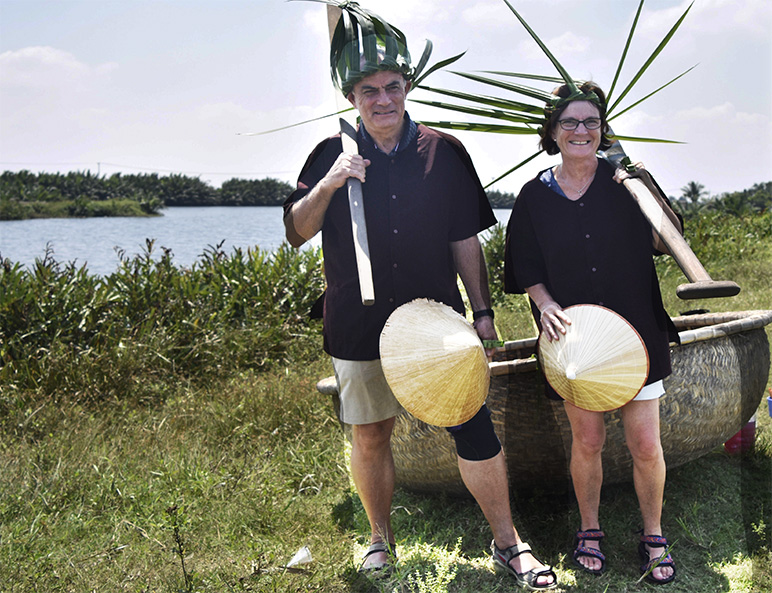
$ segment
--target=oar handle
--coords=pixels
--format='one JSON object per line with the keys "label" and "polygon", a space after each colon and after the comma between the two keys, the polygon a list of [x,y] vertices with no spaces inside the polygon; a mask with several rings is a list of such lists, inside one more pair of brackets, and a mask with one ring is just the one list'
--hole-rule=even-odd
{"label": "oar handle", "polygon": [[649,188],[639,178],[628,178],[623,183],[638,204],[642,212],[679,266],[690,283],[678,286],[676,293],[679,298],[685,299],[708,298],[734,296],[740,292],[740,286],[731,281],[714,281],[703,266],[681,234],[666,215]]}
{"label": "oar handle", "polygon": [[[639,178],[629,178],[624,181],[625,186],[636,201],[644,215],[690,282],[677,287],[676,293],[679,298],[686,299],[708,298],[734,296],[740,292],[740,287],[732,281],[713,281],[679,231],[674,226],[651,191]],[[606,151],[601,151],[601,156],[615,167],[621,167],[632,173],[636,171],[617,138],[611,145]],[[613,130],[609,129],[609,134],[614,137]]]}

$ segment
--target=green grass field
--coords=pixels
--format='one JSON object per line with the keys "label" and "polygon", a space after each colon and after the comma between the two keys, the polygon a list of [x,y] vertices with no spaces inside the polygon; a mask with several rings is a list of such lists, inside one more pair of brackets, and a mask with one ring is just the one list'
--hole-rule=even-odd
{"label": "green grass field", "polygon": [[[315,391],[316,381],[331,374],[329,362],[321,356],[318,332],[297,335],[298,353],[279,357],[271,364],[229,366],[225,356],[206,355],[218,372],[185,374],[158,357],[155,373],[136,372],[126,379],[123,392],[94,393],[106,383],[83,377],[65,392],[25,386],[7,375],[0,386],[0,589],[3,593],[112,592],[362,591],[436,593],[472,593],[516,590],[514,583],[494,573],[488,551],[491,535],[481,512],[470,499],[396,492],[393,511],[400,561],[392,578],[374,584],[355,572],[367,535],[366,518],[349,479],[345,439],[328,398]],[[727,455],[721,446],[700,459],[668,472],[663,521],[678,568],[678,580],[664,589],[673,593],[762,592],[772,590],[772,422],[761,402],[755,450],[741,458]],[[631,483],[604,488],[602,503],[608,571],[598,578],[573,570],[569,553],[579,514],[566,492],[512,490],[516,526],[542,559],[556,566],[563,592],[614,593],[656,590],[639,579],[635,531],[639,528],[637,504]],[[713,257],[709,270],[715,279],[733,279],[744,288],[735,298],[684,304],[674,296],[675,286],[685,280],[667,261],[660,268],[667,309],[673,316],[688,307],[716,310],[772,309],[772,246],[767,238],[739,256]],[[531,324],[522,306],[497,306],[497,323],[505,337],[524,337]],[[301,546],[309,546],[313,561],[290,570],[283,567]],[[125,352],[140,355],[124,343]]]}

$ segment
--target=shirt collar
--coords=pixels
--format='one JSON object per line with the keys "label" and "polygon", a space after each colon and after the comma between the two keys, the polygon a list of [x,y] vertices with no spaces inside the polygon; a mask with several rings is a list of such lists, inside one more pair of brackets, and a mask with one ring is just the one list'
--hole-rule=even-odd
{"label": "shirt collar", "polygon": [[[416,135],[417,133],[417,124],[412,120],[407,112],[405,112],[404,117],[407,124],[403,133],[403,135],[397,145],[387,156],[392,156],[406,149]],[[360,122],[358,133],[358,140],[366,143],[370,143],[375,149],[384,154],[377,145],[365,128],[364,124]]]}

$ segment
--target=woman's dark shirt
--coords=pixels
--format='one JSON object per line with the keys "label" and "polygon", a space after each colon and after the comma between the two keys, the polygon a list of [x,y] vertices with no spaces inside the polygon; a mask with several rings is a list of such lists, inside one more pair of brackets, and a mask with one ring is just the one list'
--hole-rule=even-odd
{"label": "woman's dark shirt", "polygon": [[[524,186],[515,202],[508,225],[505,267],[505,291],[522,294],[527,287],[543,283],[556,302],[563,308],[577,304],[598,304],[613,310],[629,321],[645,341],[650,361],[649,383],[662,379],[671,373],[669,341],[677,341],[677,333],[663,305],[653,259],[652,230],[639,207],[624,186],[613,181],[613,168],[603,160],[599,160],[596,176],[584,195],[576,201],[572,201],[550,189],[539,179],[543,172]],[[539,312],[531,302],[533,315],[538,324]]]}

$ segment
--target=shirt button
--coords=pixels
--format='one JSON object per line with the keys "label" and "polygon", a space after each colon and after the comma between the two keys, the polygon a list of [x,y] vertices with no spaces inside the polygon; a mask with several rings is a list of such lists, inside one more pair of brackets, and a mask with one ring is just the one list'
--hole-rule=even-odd
{"label": "shirt button", "polygon": [[591,237],[589,236],[591,235],[587,234],[585,235],[586,239],[588,239]]}
{"label": "shirt button", "polygon": [[393,298],[389,298],[389,302],[392,303],[394,302],[394,299]]}
{"label": "shirt button", "polygon": [[391,197],[392,199],[396,199],[397,197],[396,195],[392,195]]}
{"label": "shirt button", "polygon": [[581,202],[579,204],[580,207],[582,207],[585,205],[583,204],[585,203]]}
{"label": "shirt button", "polygon": [[398,266],[397,262],[396,264],[395,262],[393,265],[393,269],[394,268],[396,269]]}
{"label": "shirt button", "polygon": [[596,269],[598,268],[594,267],[590,269],[593,271],[591,272],[595,272],[598,270]]}
{"label": "shirt button", "polygon": [[396,234],[398,234],[398,230],[397,229],[393,229],[393,233]]}
{"label": "shirt button", "polygon": [[602,301],[601,300],[598,304],[601,306],[604,306],[604,302]]}

